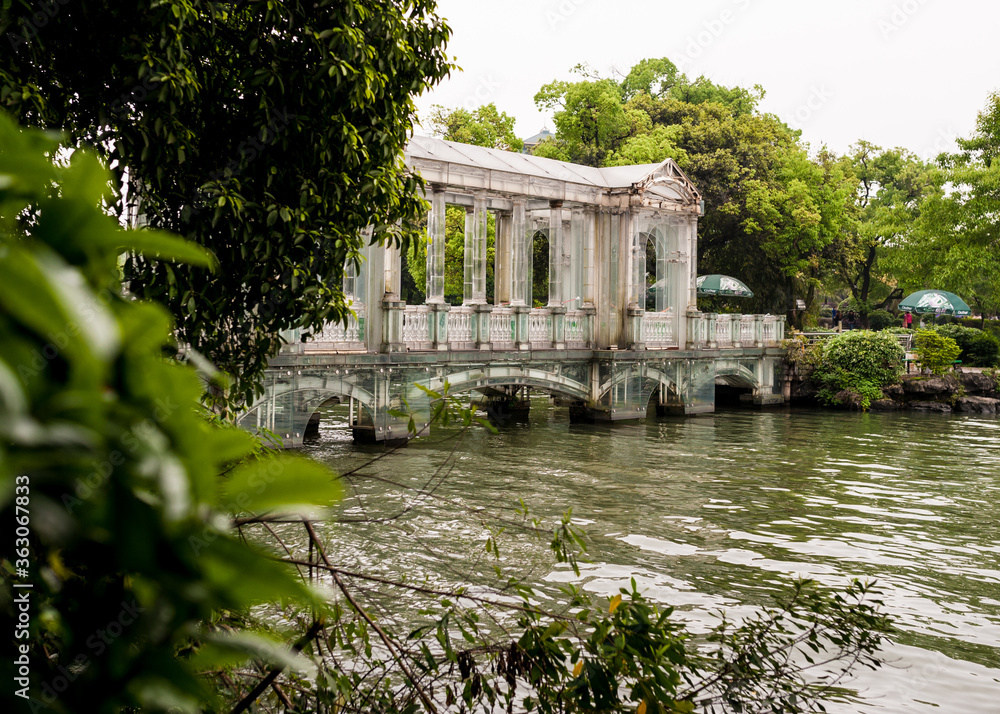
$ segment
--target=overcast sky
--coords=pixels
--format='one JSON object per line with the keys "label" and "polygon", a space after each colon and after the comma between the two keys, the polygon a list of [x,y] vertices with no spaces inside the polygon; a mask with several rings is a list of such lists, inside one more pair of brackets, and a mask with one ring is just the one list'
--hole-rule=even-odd
{"label": "overcast sky", "polygon": [[454,33],[447,52],[463,68],[416,102],[423,117],[432,104],[472,107],[491,102],[517,118],[517,133],[524,138],[552,125],[551,117],[538,111],[532,98],[542,85],[556,79],[573,79],[570,68],[585,62],[604,76],[626,71],[642,58],[668,57],[692,78],[703,75],[717,83],[750,87],[759,83],[767,93],[761,107],[801,130],[814,151],[824,144],[840,154],[861,137],[885,147],[902,146],[926,158],[954,147],[954,137],[968,135],[990,92],[1000,89],[1000,2],[980,0],[686,0],[439,0],[439,13],[449,21]]}

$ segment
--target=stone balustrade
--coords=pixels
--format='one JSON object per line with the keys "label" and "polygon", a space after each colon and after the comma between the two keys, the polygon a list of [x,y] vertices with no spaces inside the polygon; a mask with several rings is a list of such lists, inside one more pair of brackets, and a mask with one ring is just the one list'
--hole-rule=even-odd
{"label": "stone balustrade", "polygon": [[[498,351],[534,349],[594,349],[595,308],[568,311],[559,307],[534,308],[511,306],[471,305],[408,305],[394,302],[386,313],[386,324],[382,326],[388,351],[489,350]],[[729,349],[777,347],[784,338],[785,317],[771,315],[715,314],[691,311],[686,314],[686,349]],[[356,306],[347,323],[331,323],[300,347],[294,347],[300,340],[298,333],[288,332],[286,337],[292,344],[284,351],[323,352],[365,352],[365,306]],[[640,338],[635,343],[640,349],[679,349],[678,319],[671,309],[660,312],[635,311]]]}

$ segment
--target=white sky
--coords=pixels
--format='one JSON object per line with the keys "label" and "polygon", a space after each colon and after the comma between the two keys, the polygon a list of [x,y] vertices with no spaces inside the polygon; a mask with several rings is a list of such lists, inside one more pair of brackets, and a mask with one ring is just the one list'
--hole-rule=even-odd
{"label": "white sky", "polygon": [[768,94],[760,107],[801,130],[814,151],[824,144],[840,154],[861,137],[884,147],[902,146],[927,159],[954,147],[954,138],[968,136],[990,92],[1000,89],[1000,2],[981,0],[508,0],[439,0],[438,10],[454,29],[448,52],[462,69],[416,102],[423,117],[431,105],[475,107],[490,102],[517,119],[517,133],[524,138],[552,125],[551,117],[537,111],[532,98],[541,86],[553,80],[578,78],[568,71],[577,63],[587,63],[605,77],[614,69],[624,72],[642,58],[668,57],[692,78],[703,74],[716,83],[749,87],[760,83]]}

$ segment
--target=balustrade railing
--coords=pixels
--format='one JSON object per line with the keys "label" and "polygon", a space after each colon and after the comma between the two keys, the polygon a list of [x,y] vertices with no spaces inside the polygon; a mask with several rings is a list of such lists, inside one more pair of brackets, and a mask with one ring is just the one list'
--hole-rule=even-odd
{"label": "balustrade railing", "polygon": [[753,347],[759,341],[756,334],[756,316],[752,315],[741,315],[739,322],[739,341],[743,347]]}
{"label": "balustrade railing", "polygon": [[779,344],[784,338],[784,320],[774,315],[763,315],[763,342],[767,345],[771,346]]}
{"label": "balustrade railing", "polygon": [[[687,349],[775,347],[784,339],[785,317],[770,315],[687,313]],[[494,307],[487,317],[473,305],[452,307],[446,314],[448,349],[477,349],[480,342],[487,342],[485,333],[488,328],[488,340],[493,350],[514,350],[519,341],[516,309],[509,307]],[[348,352],[365,351],[366,310],[364,305],[356,304],[346,323],[328,323],[323,330],[303,344],[298,334],[283,333],[290,343],[284,351],[313,352]],[[435,336],[435,320],[438,314],[430,305],[407,305],[402,311],[401,339],[406,349],[419,351],[439,349],[434,339],[443,339],[444,335]],[[679,348],[677,316],[672,310],[642,314],[642,341],[648,349]],[[594,346],[592,311],[577,310],[561,314],[563,336],[561,341],[569,349],[588,349]],[[534,308],[527,315],[528,340],[533,349],[552,349],[555,339],[555,317],[548,308]],[[443,324],[436,331],[442,332]]]}
{"label": "balustrade railing", "polygon": [[547,308],[535,308],[530,311],[528,318],[528,336],[532,347],[543,348],[552,347],[552,316]]}
{"label": "balustrade railing", "polygon": [[582,310],[567,311],[565,315],[565,340],[567,348],[573,349],[586,348],[590,345],[591,341],[590,334],[590,317],[588,313]]}
{"label": "balustrade railing", "polygon": [[715,340],[718,348],[732,348],[736,340],[734,334],[734,325],[739,323],[732,318],[740,316],[735,316],[731,314],[718,314],[716,317],[715,329],[716,327]]}
{"label": "balustrade railing", "polygon": [[678,347],[675,329],[675,316],[671,310],[660,312],[646,312],[642,318],[642,327],[643,341],[648,349],[656,349]]}
{"label": "balustrade railing", "polygon": [[494,350],[504,350],[513,349],[515,344],[515,332],[516,328],[515,315],[513,308],[496,307],[491,311],[489,319],[490,341]]}
{"label": "balustrade railing", "polygon": [[425,305],[407,305],[403,313],[402,338],[408,350],[426,350],[433,348],[433,337],[432,333],[433,321],[433,310],[431,306]]}
{"label": "balustrade railing", "polygon": [[321,332],[313,336],[309,341],[304,344],[304,351],[365,351],[365,319],[366,315],[365,306],[358,304],[352,305],[353,313],[348,318],[346,324],[338,322],[327,323]]}
{"label": "balustrade railing", "polygon": [[449,346],[456,349],[470,349],[476,346],[476,329],[477,314],[475,306],[454,306],[448,313],[447,333]]}

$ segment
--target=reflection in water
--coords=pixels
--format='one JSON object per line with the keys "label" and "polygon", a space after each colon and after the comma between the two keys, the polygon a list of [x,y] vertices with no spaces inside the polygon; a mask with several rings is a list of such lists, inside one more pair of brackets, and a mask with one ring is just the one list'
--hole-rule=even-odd
{"label": "reflection in water", "polygon": [[[837,588],[852,578],[877,579],[900,631],[881,671],[860,673],[855,683],[865,702],[840,705],[843,712],[910,712],[942,707],[955,712],[1000,712],[1000,420],[916,414],[857,414],[804,411],[728,411],[691,418],[671,418],[610,427],[570,425],[566,412],[535,398],[529,420],[493,434],[477,429],[459,441],[443,428],[367,469],[434,492],[431,498],[366,479],[354,479],[355,496],[346,503],[346,515],[403,514],[391,523],[327,529],[346,565],[388,574],[403,572],[441,584],[487,581],[493,565],[485,557],[471,558],[488,535],[481,521],[467,516],[466,508],[513,509],[521,498],[536,515],[556,518],[569,508],[591,541],[590,563],[583,567],[580,580],[591,592],[611,595],[632,576],[649,597],[678,608],[696,629],[709,626],[720,607],[735,616],[767,601],[776,585],[800,575]],[[554,567],[543,543],[511,533],[504,561],[546,588],[577,579],[568,568]],[[372,456],[355,447],[335,416],[321,426],[321,440],[305,450],[341,472]]]}

